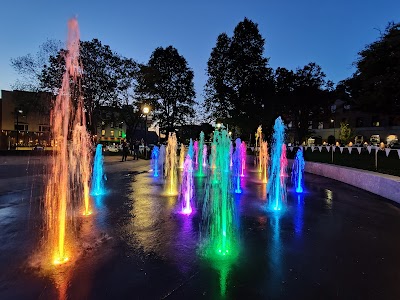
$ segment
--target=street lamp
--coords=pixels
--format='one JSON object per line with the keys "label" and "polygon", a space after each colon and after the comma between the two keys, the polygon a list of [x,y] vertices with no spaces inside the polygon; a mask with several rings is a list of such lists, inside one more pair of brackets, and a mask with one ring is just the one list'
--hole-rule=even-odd
{"label": "street lamp", "polygon": [[331,123],[333,124],[333,128],[334,136],[333,134],[334,138],[334,142],[332,146],[331,153],[332,151],[332,165],[334,161],[334,150],[333,145],[337,144],[336,143],[335,130],[335,123],[334,119],[331,119]]}
{"label": "street lamp", "polygon": [[147,117],[150,110],[151,109],[147,106],[144,106],[143,109],[143,113],[145,116],[145,137],[144,141],[145,145],[144,146],[144,150],[145,158],[147,158]]}
{"label": "street lamp", "polygon": [[16,128],[17,126],[16,130],[17,128],[16,139],[16,149],[14,150],[18,150],[19,136],[19,114],[21,114],[24,112],[21,110],[17,110],[16,113],[16,121],[17,125]]}

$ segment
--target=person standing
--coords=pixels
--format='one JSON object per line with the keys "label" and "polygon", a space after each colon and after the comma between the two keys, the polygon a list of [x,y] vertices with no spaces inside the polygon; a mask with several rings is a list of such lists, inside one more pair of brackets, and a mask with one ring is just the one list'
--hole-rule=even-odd
{"label": "person standing", "polygon": [[139,152],[139,142],[140,141],[136,140],[134,146],[134,152],[133,159],[134,161],[136,157],[136,160],[138,160]]}
{"label": "person standing", "polygon": [[129,151],[128,145],[125,140],[122,144],[122,160],[120,161],[126,161]]}

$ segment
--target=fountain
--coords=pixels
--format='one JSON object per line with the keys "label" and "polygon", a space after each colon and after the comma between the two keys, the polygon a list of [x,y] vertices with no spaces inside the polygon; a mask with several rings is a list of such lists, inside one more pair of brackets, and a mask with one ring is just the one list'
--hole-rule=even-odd
{"label": "fountain", "polygon": [[242,164],[241,142],[240,138],[237,138],[235,142],[236,148],[235,146],[235,151],[233,154],[233,179],[234,189],[235,193],[239,194],[242,192],[241,187],[241,174],[242,168],[241,164]]}
{"label": "fountain", "polygon": [[182,143],[181,142],[180,149],[180,155],[179,164],[179,168],[182,169],[184,168],[185,154],[185,145]]}
{"label": "fountain", "polygon": [[[256,137],[256,149],[258,150],[258,158],[256,158],[256,159],[258,166],[258,170],[261,174],[262,170],[261,163],[261,143],[263,140],[262,133],[262,129],[261,125],[260,125],[257,130]],[[259,148],[257,149],[257,143],[258,141],[258,146]]]}
{"label": "fountain", "polygon": [[[83,214],[88,216],[91,212],[89,193],[89,182],[91,171],[90,137],[87,131],[83,101],[83,94],[80,87],[83,68],[80,63],[79,52],[80,46],[79,41],[80,37],[77,19],[71,19],[68,23],[67,51],[65,53],[65,71],[62,78],[62,85],[57,96],[51,112],[51,134],[54,140],[54,152],[52,158],[51,168],[49,172],[44,203],[45,216],[45,233],[44,244],[45,250],[51,258],[54,264],[61,264],[67,262],[72,254],[75,242],[74,242],[72,222],[76,219],[74,215],[77,205],[83,205]],[[72,213],[67,218],[67,212]]]}
{"label": "fountain", "polygon": [[169,135],[168,142],[166,150],[165,173],[166,181],[166,190],[167,194],[172,195],[176,195],[178,191],[177,190],[177,143],[176,134],[174,133],[170,133]]}
{"label": "fountain", "polygon": [[206,168],[207,166],[207,158],[208,150],[207,145],[204,145],[203,148],[203,163],[202,161],[203,168]]}
{"label": "fountain", "polygon": [[267,187],[268,195],[268,205],[271,210],[277,211],[282,209],[282,204],[286,199],[286,186],[284,182],[285,177],[282,174],[283,169],[281,166],[282,150],[284,143],[284,125],[280,116],[275,121],[274,127],[273,140],[271,155],[271,162],[269,170],[269,179]]}
{"label": "fountain", "polygon": [[194,143],[195,160],[195,165],[197,169],[198,163],[199,149],[199,145],[197,139]]}
{"label": "fountain", "polygon": [[154,146],[151,155],[151,164],[153,172],[153,176],[156,177],[160,176],[159,175],[159,159],[160,149],[156,146]]}
{"label": "fountain", "polygon": [[159,150],[158,163],[158,170],[160,175],[161,173],[161,177],[165,176],[164,175],[164,166],[166,154],[166,149],[165,145],[161,145]]}
{"label": "fountain", "polygon": [[241,152],[241,176],[244,177],[244,171],[246,167],[247,148],[246,143],[243,141],[240,148]]}
{"label": "fountain", "polygon": [[181,213],[186,215],[190,215],[192,212],[192,203],[194,192],[193,168],[193,164],[192,160],[189,155],[187,155],[184,164],[181,186],[180,187],[180,191]]}
{"label": "fountain", "polygon": [[97,196],[100,195],[104,195],[106,192],[104,185],[104,180],[105,178],[103,168],[103,159],[102,148],[102,144],[98,144],[96,147],[96,151],[95,154],[93,171],[91,195]]}
{"label": "fountain", "polygon": [[269,160],[268,147],[268,143],[265,141],[261,141],[260,144],[260,164],[262,172],[261,174],[262,176],[262,181],[263,183],[267,183],[268,181],[268,164]]}
{"label": "fountain", "polygon": [[236,226],[236,215],[234,203],[230,190],[231,182],[231,175],[229,171],[230,158],[229,154],[230,140],[226,129],[219,132],[214,133],[216,152],[215,162],[216,166],[214,173],[217,178],[216,182],[209,178],[206,187],[202,216],[203,220],[202,227],[202,232],[204,236],[202,243],[202,254],[209,258],[218,260],[223,259],[229,259],[237,256],[238,252],[238,232]]}
{"label": "fountain", "polygon": [[191,158],[193,162],[194,159],[194,150],[193,141],[190,137],[190,140],[188,150],[188,154]]}
{"label": "fountain", "polygon": [[300,149],[297,150],[295,159],[293,163],[292,170],[292,181],[297,193],[302,193],[303,191],[303,178],[305,163],[303,153],[304,152]]}
{"label": "fountain", "polygon": [[204,148],[204,133],[205,132],[201,131],[200,136],[200,141],[198,145],[198,169],[197,176],[201,176],[200,177],[204,176],[204,172],[203,168],[204,168],[203,164],[204,164],[203,158]]}

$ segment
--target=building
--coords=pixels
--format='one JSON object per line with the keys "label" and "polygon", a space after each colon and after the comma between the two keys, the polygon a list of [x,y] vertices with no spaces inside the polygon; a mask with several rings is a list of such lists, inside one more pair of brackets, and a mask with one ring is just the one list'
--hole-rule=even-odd
{"label": "building", "polygon": [[45,146],[50,146],[50,114],[49,116],[51,95],[47,93],[39,93],[20,91],[11,91],[1,90],[0,107],[0,127],[1,131],[0,142],[0,149],[14,149],[18,146],[18,149],[32,149],[35,145]]}

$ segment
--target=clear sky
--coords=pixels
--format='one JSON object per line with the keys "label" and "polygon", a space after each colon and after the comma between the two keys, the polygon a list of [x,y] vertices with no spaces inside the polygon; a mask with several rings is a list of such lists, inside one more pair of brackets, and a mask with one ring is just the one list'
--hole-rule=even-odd
{"label": "clear sky", "polygon": [[196,0],[164,1],[158,0],[106,0],[10,0],[0,2],[0,89],[10,89],[18,76],[10,66],[10,59],[30,53],[36,53],[40,45],[49,38],[65,41],[67,30],[67,20],[77,15],[80,26],[82,41],[97,38],[112,49],[122,55],[143,63],[147,62],[155,47],[172,45],[186,58],[195,75],[195,86],[198,100],[202,99],[202,91],[207,78],[205,74],[207,60],[219,34],[225,32],[232,37],[234,27],[246,17],[259,25],[259,30],[266,41],[265,56],[270,58],[270,66],[294,69],[313,61],[320,65],[330,80],[337,82],[351,75],[354,71],[352,64],[357,57],[357,53],[367,44],[376,40],[379,36],[379,30],[383,30],[389,21],[400,22],[400,0],[394,0],[272,0]]}

